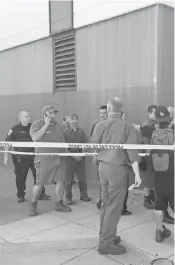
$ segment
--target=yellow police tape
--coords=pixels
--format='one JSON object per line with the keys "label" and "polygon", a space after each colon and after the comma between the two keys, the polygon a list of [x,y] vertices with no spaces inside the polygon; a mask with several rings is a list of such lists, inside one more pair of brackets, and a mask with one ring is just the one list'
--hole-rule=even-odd
{"label": "yellow police tape", "polygon": [[141,145],[133,144],[102,144],[82,143],[55,143],[47,142],[49,143],[43,142],[14,142],[0,141],[0,147],[33,147],[48,148],[46,147],[55,148],[81,148],[90,149],[88,148],[95,149],[103,149],[101,150],[108,149],[118,149],[137,150],[173,150],[175,149],[175,145],[147,145],[139,144]]}

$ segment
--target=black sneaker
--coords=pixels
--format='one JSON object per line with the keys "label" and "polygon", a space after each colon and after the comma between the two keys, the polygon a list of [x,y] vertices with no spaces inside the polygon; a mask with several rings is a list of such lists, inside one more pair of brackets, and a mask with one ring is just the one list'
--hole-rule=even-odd
{"label": "black sneaker", "polygon": [[144,207],[148,209],[154,209],[155,208],[155,204],[150,200],[149,196],[145,196],[144,199]]}
{"label": "black sneaker", "polygon": [[164,211],[164,216],[163,221],[166,223],[170,224],[174,224],[174,218],[169,215],[168,211]]}
{"label": "black sneaker", "polygon": [[156,194],[154,190],[151,190],[150,193],[149,198],[151,202],[155,202],[156,198]]}
{"label": "black sneaker", "polygon": [[167,238],[171,236],[171,231],[164,226],[163,227],[164,230],[162,231],[157,229],[156,232],[156,242],[162,242],[163,241]]}
{"label": "black sneaker", "polygon": [[17,198],[18,202],[21,203],[25,201],[25,200],[24,196],[20,196],[18,197]]}
{"label": "black sneaker", "polygon": [[80,199],[82,201],[87,202],[91,201],[91,198],[86,195],[87,196],[81,196]]}
{"label": "black sneaker", "polygon": [[127,216],[132,215],[132,212],[127,210],[123,210],[122,213],[122,215]]}
{"label": "black sneaker", "polygon": [[112,255],[121,255],[126,253],[126,249],[125,247],[120,245],[111,244],[109,245],[103,246],[99,246],[98,251],[100,254],[107,255],[107,254]]}

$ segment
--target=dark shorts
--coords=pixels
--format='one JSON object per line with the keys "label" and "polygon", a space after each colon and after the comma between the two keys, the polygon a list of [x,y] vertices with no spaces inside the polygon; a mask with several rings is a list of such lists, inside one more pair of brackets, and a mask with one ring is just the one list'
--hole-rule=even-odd
{"label": "dark shorts", "polygon": [[146,166],[146,171],[142,171],[141,169],[140,173],[142,181],[144,187],[150,189],[150,190],[155,188],[154,179],[154,173],[152,167],[152,161],[150,156],[146,157],[144,157]]}
{"label": "dark shorts", "polygon": [[55,156],[51,157],[46,157],[40,158],[36,157],[35,162],[36,173],[37,181],[36,179],[36,184],[41,185],[50,185],[59,182],[64,182],[65,176],[65,159],[63,158],[59,158],[58,156]]}
{"label": "dark shorts", "polygon": [[162,172],[155,172],[154,175],[155,183],[156,199],[155,210],[159,210],[163,211],[167,209],[167,208],[168,203],[170,207],[174,212],[174,170],[170,170],[172,171]]}

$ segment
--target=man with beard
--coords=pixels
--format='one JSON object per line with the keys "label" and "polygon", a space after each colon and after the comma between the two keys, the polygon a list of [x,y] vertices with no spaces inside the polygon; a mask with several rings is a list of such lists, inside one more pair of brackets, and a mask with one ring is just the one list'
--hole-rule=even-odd
{"label": "man with beard", "polygon": [[[33,190],[33,194],[32,201],[30,207],[30,215],[37,215],[37,201],[42,189],[44,185],[56,184],[55,188],[56,196],[55,210],[62,212],[70,212],[71,208],[63,204],[64,187],[65,165],[65,158],[63,157],[46,155],[44,156],[37,155],[35,159],[35,165],[37,172],[37,179],[36,184]],[[61,124],[58,123],[55,118],[55,115],[58,111],[54,107],[50,105],[46,105],[43,109],[42,113],[43,115],[41,120],[38,120],[33,123],[30,130],[30,134],[33,140],[39,142],[55,142],[60,143],[64,142],[64,139],[61,127]],[[51,147],[47,148],[41,147],[35,149],[36,153],[55,153],[64,152],[64,148],[53,148]]]}

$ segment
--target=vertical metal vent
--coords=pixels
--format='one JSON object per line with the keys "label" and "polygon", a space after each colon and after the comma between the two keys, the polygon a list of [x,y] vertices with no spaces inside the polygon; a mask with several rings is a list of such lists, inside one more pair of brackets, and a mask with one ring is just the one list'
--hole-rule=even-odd
{"label": "vertical metal vent", "polygon": [[75,59],[75,31],[70,31],[72,32],[62,34],[54,39],[54,54],[55,84],[55,89],[58,90],[68,90],[75,89],[76,87],[76,80]]}

